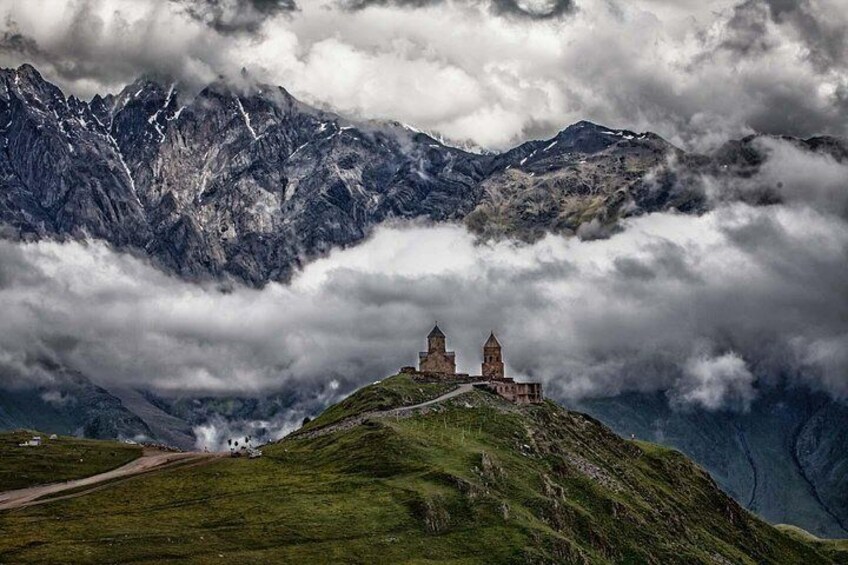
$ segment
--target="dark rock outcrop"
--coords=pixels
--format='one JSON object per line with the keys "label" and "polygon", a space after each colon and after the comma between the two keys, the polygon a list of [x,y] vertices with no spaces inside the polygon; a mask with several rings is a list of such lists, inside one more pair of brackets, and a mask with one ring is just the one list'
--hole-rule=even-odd
{"label": "dark rock outcrop", "polygon": [[88,104],[66,97],[29,66],[16,69],[0,71],[4,92],[0,97],[0,120],[7,124],[1,132],[5,158],[0,163],[0,221],[12,237],[95,237],[146,252],[166,268],[189,279],[230,276],[254,284],[286,279],[304,260],[363,239],[373,225],[391,217],[426,217],[436,220],[459,220],[474,206],[474,188],[484,174],[483,158],[442,144],[431,137],[395,123],[353,123],[299,102],[281,88],[260,85],[240,93],[223,84],[212,84],[187,101],[175,85],[142,78],[116,96],[96,97]]}

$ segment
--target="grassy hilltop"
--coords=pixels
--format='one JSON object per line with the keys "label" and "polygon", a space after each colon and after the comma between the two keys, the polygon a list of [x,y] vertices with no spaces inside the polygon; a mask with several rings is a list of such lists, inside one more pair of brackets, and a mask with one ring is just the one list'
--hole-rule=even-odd
{"label": "grassy hilltop", "polygon": [[19,444],[39,434],[25,431],[17,431],[0,434],[0,492],[43,484],[77,479],[101,473],[121,466],[139,457],[142,453],[142,448],[137,445],[129,445],[111,441],[93,440],[62,436],[54,440],[49,440],[49,434],[40,434],[43,440],[43,445],[36,447],[20,448]]}
{"label": "grassy hilltop", "polygon": [[366,387],[312,422],[302,433],[265,448],[262,460],[226,459],[204,466],[172,469],[139,477],[81,497],[0,514],[0,563],[186,562],[191,563],[455,563],[830,563],[844,554],[781,531],[749,514],[716,487],[711,478],[679,453],[650,444],[625,441],[591,418],[562,409],[554,403],[518,408],[482,390],[464,394],[413,415],[367,418],[356,425],[344,425],[361,414],[428,399],[445,392],[443,385],[419,385],[403,374]]}

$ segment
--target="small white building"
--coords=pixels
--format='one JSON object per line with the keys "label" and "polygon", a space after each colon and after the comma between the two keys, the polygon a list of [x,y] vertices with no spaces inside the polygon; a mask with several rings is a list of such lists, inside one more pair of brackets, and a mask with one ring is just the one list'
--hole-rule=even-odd
{"label": "small white building", "polygon": [[18,445],[21,447],[27,447],[42,446],[42,440],[41,436],[33,436],[33,438],[24,442]]}

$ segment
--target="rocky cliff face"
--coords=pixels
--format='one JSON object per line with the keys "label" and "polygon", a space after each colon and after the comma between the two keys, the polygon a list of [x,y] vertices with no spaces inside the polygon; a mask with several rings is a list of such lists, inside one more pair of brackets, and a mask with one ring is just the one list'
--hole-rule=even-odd
{"label": "rocky cliff face", "polygon": [[142,245],[151,237],[145,209],[139,199],[120,151],[108,128],[100,124],[87,104],[72,97],[66,99],[60,90],[47,82],[29,65],[16,70],[0,72],[0,116],[3,157],[0,161],[0,211],[6,232],[26,237],[57,235],[76,237],[90,236],[106,239],[120,245]]}
{"label": "rocky cliff face", "polygon": [[551,232],[588,236],[601,235],[620,218],[643,212],[671,208],[687,211],[703,209],[703,195],[679,182],[674,171],[680,166],[690,171],[704,158],[690,157],[655,134],[614,130],[586,122],[580,122],[565,129],[552,139],[528,142],[495,158],[489,175],[480,185],[480,198],[475,209],[466,219],[467,225],[474,231],[488,237],[515,237],[531,241]]}
{"label": "rocky cliff face", "polygon": [[176,86],[140,79],[116,96],[96,97],[88,104],[64,96],[29,66],[1,72],[0,119],[7,124],[2,133],[4,152],[0,218],[8,235],[23,237],[92,236],[145,251],[167,268],[188,278],[232,276],[252,284],[285,279],[306,259],[362,239],[372,225],[391,217],[428,217],[434,220],[461,219],[473,206],[476,184],[484,177],[485,159],[444,145],[428,136],[395,123],[355,123],[300,103],[283,89],[259,85],[240,93],[222,84],[211,85],[187,101]]}
{"label": "rocky cliff face", "polygon": [[[752,138],[731,143],[712,156],[688,155],[654,134],[609,129],[586,122],[573,125],[550,140],[528,142],[500,155],[478,155],[454,148],[401,124],[390,122],[357,122],[302,104],[280,87],[257,85],[240,89],[214,83],[190,98],[169,82],[140,79],[116,95],[97,96],[89,102],[66,97],[28,64],[16,69],[0,70],[0,145],[0,234],[8,238],[95,237],[148,255],[164,268],[189,279],[232,278],[254,285],[288,278],[302,264],[336,246],[347,246],[362,240],[376,224],[391,218],[428,218],[435,221],[461,221],[483,237],[512,237],[531,241],[549,231],[588,236],[605,233],[623,216],[670,208],[694,213],[706,206],[696,180],[702,174],[750,175],[763,159]],[[843,141],[824,138],[798,143],[845,158],[848,147]]]}

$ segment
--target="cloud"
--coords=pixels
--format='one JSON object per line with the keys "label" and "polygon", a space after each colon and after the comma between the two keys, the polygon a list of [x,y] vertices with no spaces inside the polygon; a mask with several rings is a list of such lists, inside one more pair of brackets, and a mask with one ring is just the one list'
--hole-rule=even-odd
{"label": "cloud", "polygon": [[296,10],[297,6],[294,0],[173,0],[183,6],[186,14],[204,23],[221,34],[238,33],[255,33],[259,30],[266,19],[282,14]]}
{"label": "cloud", "polygon": [[7,67],[19,62],[32,62],[50,80],[54,80],[69,93],[85,97],[119,90],[142,74],[176,77],[194,87],[212,82],[227,66],[221,51],[225,37],[192,16],[179,5],[167,1],[110,3],[101,1],[72,0],[66,3],[56,4],[46,11],[42,4],[30,2],[11,2],[0,8],[3,37],[0,47],[0,63]]}
{"label": "cloud", "polygon": [[822,69],[844,69],[848,58],[848,14],[839,2],[824,0],[766,0],[772,18],[777,24],[790,26],[806,47],[808,58]]}
{"label": "cloud", "polygon": [[[513,17],[541,20],[560,17],[570,13],[575,9],[574,2],[569,0],[467,0],[467,3],[488,8],[492,14]],[[339,5],[348,10],[361,10],[373,6],[391,6],[405,8],[416,8],[429,7],[449,4],[448,0],[340,0]]]}
{"label": "cloud", "polygon": [[700,216],[660,212],[628,220],[621,231],[605,239],[587,241],[550,236],[532,245],[501,242],[483,245],[459,225],[383,224],[366,242],[311,263],[287,286],[272,284],[261,290],[236,287],[224,291],[171,278],[137,257],[116,253],[103,243],[0,242],[0,362],[5,373],[35,374],[45,359],[88,375],[100,384],[151,388],[166,394],[256,394],[293,387],[344,392],[413,364],[434,319],[438,319],[457,353],[460,371],[478,372],[481,346],[491,329],[501,337],[510,374],[543,380],[548,394],[556,398],[615,395],[624,391],[666,391],[673,404],[744,410],[759,387],[787,381],[848,398],[846,343],[848,336],[848,224],[843,200],[848,169],[778,142],[770,142],[773,154],[753,183],[782,182],[782,204],[755,207],[730,198],[715,198],[716,208]]}
{"label": "cloud", "polygon": [[[715,176],[702,175],[690,182],[702,190],[707,201],[711,205],[738,200],[753,202],[773,202],[777,201],[806,206],[848,218],[848,161],[838,160],[831,154],[806,150],[797,143],[772,137],[761,137],[752,141],[746,150],[750,158],[756,153],[756,160],[763,160],[756,168],[755,176],[738,169],[731,174]],[[682,177],[692,174],[672,161],[671,166]]]}
{"label": "cloud", "polygon": [[221,76],[238,81],[245,66],[257,80],[282,85],[301,99],[357,117],[397,119],[452,139],[501,149],[531,137],[544,137],[581,118],[636,130],[654,130],[676,143],[700,149],[752,131],[806,136],[818,133],[848,134],[848,57],[845,52],[848,17],[839,0],[766,0],[686,2],[655,0],[395,0],[341,2],[333,0],[259,2],[246,0],[72,0],[46,12],[34,2],[12,1],[0,8],[0,65],[13,66],[30,61],[65,90],[84,97],[119,88],[142,74],[175,77],[195,89]]}
{"label": "cloud", "polygon": [[73,395],[54,390],[50,390],[42,393],[40,396],[43,401],[54,406],[54,407],[61,408],[70,405],[76,404],[77,400]]}
{"label": "cloud", "polygon": [[691,359],[683,366],[683,377],[671,394],[673,403],[688,406],[697,406],[710,410],[714,410],[736,406],[746,411],[757,395],[754,386],[755,378],[742,358],[732,351],[717,357],[701,356]]}
{"label": "cloud", "polygon": [[228,448],[228,440],[237,439],[242,445],[244,438],[251,437],[249,445],[256,446],[279,440],[286,435],[299,428],[302,423],[305,414],[295,410],[287,413],[287,417],[282,417],[272,421],[258,420],[229,420],[219,416],[215,416],[205,423],[194,426],[192,432],[196,439],[195,447],[199,450],[207,449],[214,452],[226,452]]}

